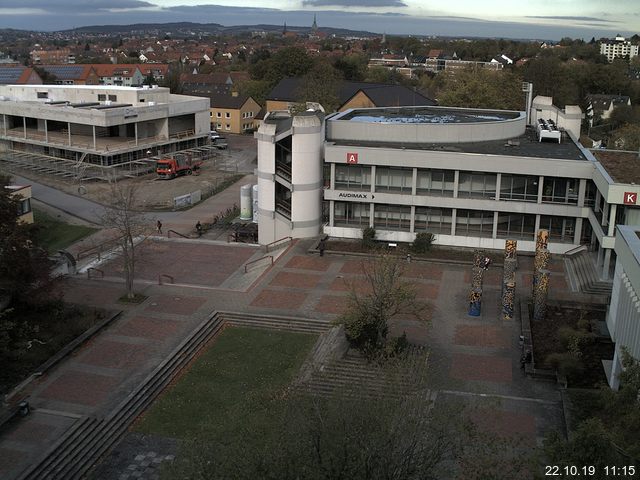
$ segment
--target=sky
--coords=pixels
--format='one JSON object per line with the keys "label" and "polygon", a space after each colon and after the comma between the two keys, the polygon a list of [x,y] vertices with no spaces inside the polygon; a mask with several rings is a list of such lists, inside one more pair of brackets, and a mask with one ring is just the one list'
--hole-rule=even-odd
{"label": "sky", "polygon": [[181,22],[218,23],[226,26],[264,24],[298,26],[310,26],[316,13],[320,29],[324,26],[368,31],[376,33],[470,37],[524,38],[554,40],[566,37],[590,39],[617,35],[629,36],[640,32],[640,0],[457,0],[453,1],[437,0],[193,0],[0,0],[0,28],[12,28],[45,31],[59,30],[92,25]]}

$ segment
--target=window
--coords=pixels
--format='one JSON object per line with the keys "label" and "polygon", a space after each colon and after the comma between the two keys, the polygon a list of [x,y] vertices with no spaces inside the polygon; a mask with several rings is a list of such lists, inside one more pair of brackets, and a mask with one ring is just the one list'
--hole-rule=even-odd
{"label": "window", "polygon": [[226,124],[225,127],[226,130],[230,130],[231,129],[230,124]]}
{"label": "window", "polygon": [[334,204],[334,226],[342,226],[364,228],[369,226],[369,218],[370,208],[369,204],[353,202],[340,202],[336,201]]}
{"label": "window", "polygon": [[216,123],[216,129],[222,129],[222,124],[220,123]]}
{"label": "window", "polygon": [[452,210],[453,209],[445,208],[416,207],[415,212],[414,228],[415,232],[424,232],[450,234],[451,230]]}
{"label": "window", "polygon": [[213,117],[213,112],[210,111],[210,117]]}
{"label": "window", "polygon": [[37,92],[37,98],[40,99],[47,99],[48,97],[48,92]]}
{"label": "window", "polygon": [[19,201],[18,206],[18,214],[19,216],[24,215],[30,212],[31,212],[31,207],[30,200],[28,197],[27,199],[23,199]]}
{"label": "window", "polygon": [[108,95],[108,97],[109,101],[113,101],[113,102],[117,101],[117,95]]}
{"label": "window", "polygon": [[553,241],[563,243],[573,243],[575,230],[575,218],[571,217],[547,216],[541,214],[540,221],[540,229],[547,229],[549,232],[550,240]]}
{"label": "window", "polygon": [[498,217],[497,234],[497,238],[513,238],[518,239],[533,240],[535,227],[535,215],[529,214],[516,214],[505,212],[500,212]]}
{"label": "window", "polygon": [[586,185],[585,200],[585,206],[591,207],[595,207],[595,201],[597,188],[595,184],[592,180],[588,180]]}
{"label": "window", "polygon": [[455,172],[452,170],[430,170],[418,169],[417,178],[417,195],[431,195],[452,197],[453,195]]}
{"label": "window", "polygon": [[376,167],[376,183],[375,190],[378,192],[395,192],[411,194],[413,169],[409,168],[383,167]]}
{"label": "window", "polygon": [[407,206],[377,204],[374,207],[374,228],[388,230],[393,230],[410,231],[411,207]]}
{"label": "window", "polygon": [[464,198],[491,198],[495,199],[496,189],[496,182],[497,176],[496,174],[477,172],[461,172],[459,174],[458,196]]}
{"label": "window", "polygon": [[216,116],[217,118],[221,118],[221,112],[217,111],[219,112],[216,112]]}
{"label": "window", "polygon": [[564,178],[545,177],[544,180],[542,202],[549,203],[559,203],[576,205],[578,201],[578,190],[577,188],[578,180],[573,178],[570,179]]}
{"label": "window", "polygon": [[520,201],[537,202],[539,177],[535,176],[513,175],[503,174],[501,178],[501,187],[500,200]]}
{"label": "window", "polygon": [[230,114],[229,112],[225,112],[225,118],[229,119],[230,118]]}
{"label": "window", "polygon": [[457,209],[456,218],[456,226],[455,235],[463,236],[492,237],[494,216],[493,212],[475,210]]}
{"label": "window", "polygon": [[353,190],[370,191],[371,177],[371,167],[367,166],[351,165],[336,165],[335,170],[335,189],[340,190]]}

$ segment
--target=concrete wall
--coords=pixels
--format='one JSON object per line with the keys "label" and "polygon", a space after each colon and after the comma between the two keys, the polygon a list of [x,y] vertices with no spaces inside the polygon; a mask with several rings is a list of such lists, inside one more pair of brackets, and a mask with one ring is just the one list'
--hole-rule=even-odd
{"label": "concrete wall", "polygon": [[571,132],[576,138],[580,138],[581,124],[583,113],[579,106],[575,105],[567,105],[564,109],[560,109],[552,104],[552,97],[536,96],[533,100],[531,111],[531,125],[537,125],[537,120],[542,119],[546,120],[550,119],[555,122],[557,126]]}
{"label": "concrete wall", "polygon": [[276,230],[275,207],[275,146],[276,124],[271,124],[263,123],[256,134],[258,158],[257,163],[258,189],[258,236],[260,244],[265,245],[278,239]]}

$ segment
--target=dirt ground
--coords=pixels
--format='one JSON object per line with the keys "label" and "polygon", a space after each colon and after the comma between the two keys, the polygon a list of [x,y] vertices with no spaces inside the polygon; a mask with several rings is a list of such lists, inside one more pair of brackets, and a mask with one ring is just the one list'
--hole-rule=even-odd
{"label": "dirt ground", "polygon": [[[228,149],[216,151],[215,157],[205,161],[198,175],[184,176],[169,180],[161,180],[153,173],[131,179],[119,180],[122,185],[134,184],[138,186],[137,195],[137,207],[143,211],[172,209],[174,197],[189,194],[200,189],[204,199],[211,190],[216,188],[225,180],[239,173],[252,173],[256,165],[257,146],[256,141],[251,135],[228,135]],[[79,195],[79,183],[75,180],[40,174],[25,170],[16,170],[12,173],[23,176],[73,195]],[[111,187],[107,182],[83,182],[83,186],[86,191],[82,196],[99,203],[107,203],[111,195],[110,191]]]}

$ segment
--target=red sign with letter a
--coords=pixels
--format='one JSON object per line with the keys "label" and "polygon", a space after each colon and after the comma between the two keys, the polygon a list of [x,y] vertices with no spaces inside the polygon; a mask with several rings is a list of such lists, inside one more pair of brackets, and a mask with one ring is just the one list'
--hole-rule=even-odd
{"label": "red sign with letter a", "polygon": [[358,153],[347,153],[347,164],[358,164]]}
{"label": "red sign with letter a", "polygon": [[637,201],[637,198],[638,194],[633,192],[625,192],[624,195],[624,204],[627,205],[636,205]]}

